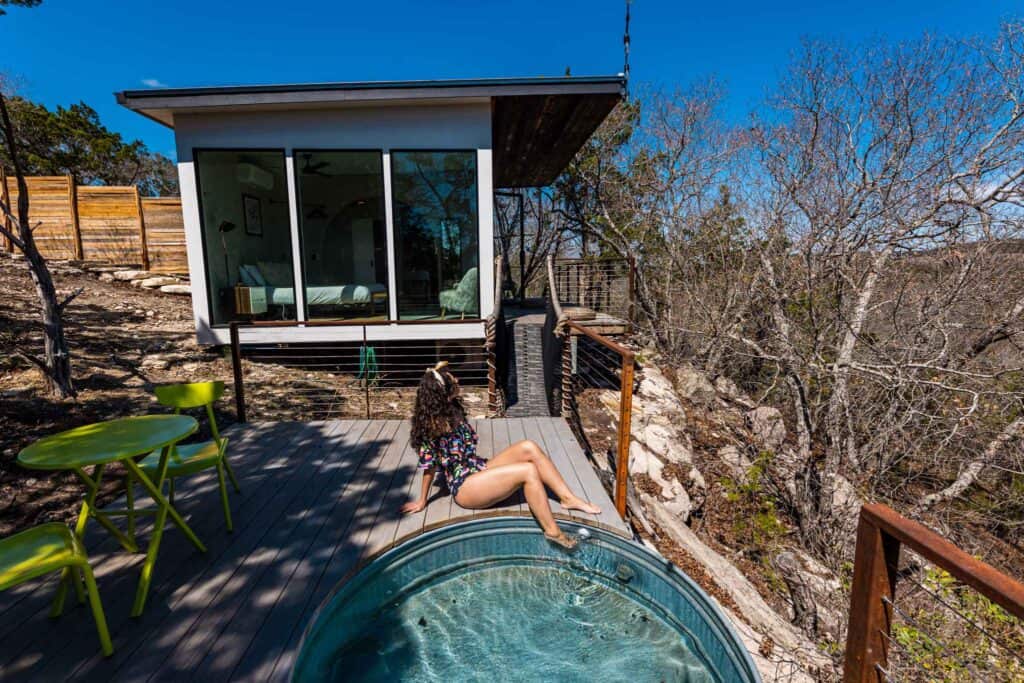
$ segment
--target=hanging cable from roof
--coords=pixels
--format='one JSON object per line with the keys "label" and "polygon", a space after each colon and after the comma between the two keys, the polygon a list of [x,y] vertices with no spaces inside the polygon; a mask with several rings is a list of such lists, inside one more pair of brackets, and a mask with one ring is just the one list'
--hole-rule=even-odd
{"label": "hanging cable from roof", "polygon": [[628,90],[630,71],[629,61],[630,49],[630,7],[633,0],[625,0],[625,24],[623,40],[624,52],[624,60],[623,75],[625,80],[626,94],[628,100]]}

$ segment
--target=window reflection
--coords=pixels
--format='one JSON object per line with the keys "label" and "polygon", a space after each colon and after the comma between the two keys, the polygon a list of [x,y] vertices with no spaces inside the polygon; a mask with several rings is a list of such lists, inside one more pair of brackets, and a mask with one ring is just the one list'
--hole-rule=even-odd
{"label": "window reflection", "polygon": [[247,150],[201,150],[196,152],[195,159],[203,235],[206,252],[205,263],[212,324],[226,324],[234,320],[281,319],[294,320],[296,316],[290,222],[284,152]]}
{"label": "window reflection", "polygon": [[294,155],[299,205],[299,221],[304,270],[307,314],[310,319],[388,318],[387,264],[382,159],[379,151],[296,151]]}
{"label": "window reflection", "polygon": [[400,319],[459,319],[479,317],[479,260],[477,215],[476,154],[471,151],[407,151],[392,153],[392,189],[396,244],[396,265],[398,276],[398,311]]}

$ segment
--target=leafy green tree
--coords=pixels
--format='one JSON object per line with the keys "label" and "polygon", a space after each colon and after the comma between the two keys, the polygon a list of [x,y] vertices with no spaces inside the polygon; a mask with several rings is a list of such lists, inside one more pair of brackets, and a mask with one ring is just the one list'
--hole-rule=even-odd
{"label": "leafy green tree", "polygon": [[[150,152],[140,140],[126,142],[121,135],[108,129],[102,124],[96,111],[82,102],[65,107],[59,106],[53,111],[22,97],[8,97],[7,103],[21,155],[22,170],[27,175],[72,175],[79,184],[137,185],[143,195],[177,194],[177,179],[174,164],[165,156]],[[7,169],[12,168],[8,151],[0,151],[0,160]]]}
{"label": "leafy green tree", "polygon": [[42,0],[0,0],[0,16],[7,14],[5,8],[9,6],[22,7],[28,8],[38,6]]}

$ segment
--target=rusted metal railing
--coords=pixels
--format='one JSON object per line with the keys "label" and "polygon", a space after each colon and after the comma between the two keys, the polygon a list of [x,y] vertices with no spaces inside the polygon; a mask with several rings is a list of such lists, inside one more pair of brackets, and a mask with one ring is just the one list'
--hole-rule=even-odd
{"label": "rusted metal railing", "polygon": [[[965,552],[923,525],[903,517],[885,505],[871,504],[862,506],[858,526],[843,679],[845,683],[863,683],[896,680],[890,669],[890,647],[897,643],[891,636],[895,610],[901,612],[896,602],[897,581],[902,580],[899,568],[901,549],[905,547],[946,572],[955,580],[979,593],[1018,619],[1024,619],[1024,585]],[[929,675],[941,677],[941,673],[932,671]]]}

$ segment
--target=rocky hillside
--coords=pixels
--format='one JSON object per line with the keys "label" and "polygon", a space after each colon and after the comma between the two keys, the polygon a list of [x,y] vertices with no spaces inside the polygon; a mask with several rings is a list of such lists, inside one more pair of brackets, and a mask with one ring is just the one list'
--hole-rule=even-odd
{"label": "rocky hillside", "polygon": [[[723,377],[714,382],[692,367],[660,370],[654,362],[646,361],[633,401],[632,441],[629,462],[631,478],[630,509],[645,541],[679,566],[720,602],[733,619],[766,680],[833,680],[837,674],[837,660],[845,635],[846,592],[843,578],[804,552],[794,541],[794,527],[778,504],[773,487],[794,485],[776,478],[790,454],[791,437],[777,409],[758,405]],[[591,403],[591,419],[618,415],[618,392],[603,391],[584,398]],[[851,513],[860,504],[850,486],[846,487]],[[611,462],[598,462],[611,475]]]}

